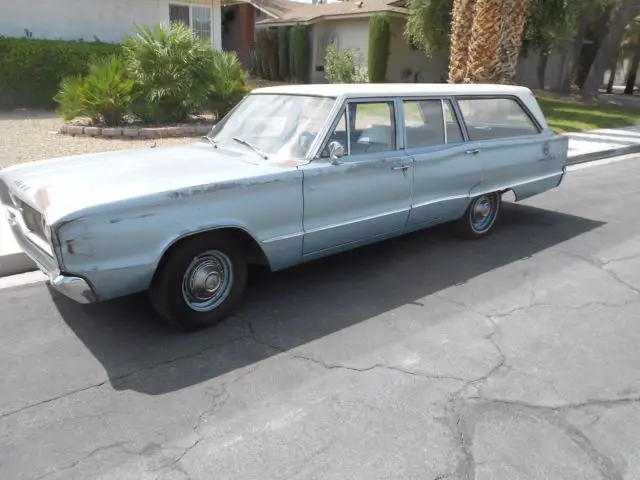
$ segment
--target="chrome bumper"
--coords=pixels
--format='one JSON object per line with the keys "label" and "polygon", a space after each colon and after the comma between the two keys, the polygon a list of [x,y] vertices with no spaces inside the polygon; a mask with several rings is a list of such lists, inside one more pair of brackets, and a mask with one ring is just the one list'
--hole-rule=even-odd
{"label": "chrome bumper", "polygon": [[563,181],[566,175],[567,171],[567,167],[565,164],[562,169],[562,174],[561,174],[557,184],[556,187],[556,188],[560,186],[560,185]]}
{"label": "chrome bumper", "polygon": [[22,221],[19,211],[7,205],[7,219],[13,235],[19,246],[24,252],[48,278],[50,283],[54,289],[69,298],[79,303],[86,304],[98,301],[97,297],[88,282],[80,277],[73,276],[62,274],[56,261],[50,253],[44,249],[49,247],[39,246],[43,242],[27,229]]}
{"label": "chrome bumper", "polygon": [[54,289],[74,301],[83,304],[93,303],[97,301],[97,297],[90,286],[87,281],[79,277],[63,275],[58,273],[54,278],[50,277],[50,283]]}

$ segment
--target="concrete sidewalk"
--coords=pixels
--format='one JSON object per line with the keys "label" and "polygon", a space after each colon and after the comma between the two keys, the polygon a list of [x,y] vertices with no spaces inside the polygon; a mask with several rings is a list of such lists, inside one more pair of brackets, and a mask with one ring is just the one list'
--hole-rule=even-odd
{"label": "concrete sidewalk", "polygon": [[[640,125],[613,129],[603,129],[582,133],[574,133],[566,134],[569,138],[569,164],[576,164],[633,153],[640,152]],[[22,253],[14,240],[6,220],[6,213],[0,206],[0,277],[36,270],[36,265]]]}
{"label": "concrete sidewalk", "polygon": [[578,133],[572,133],[566,134],[569,138],[569,158],[571,164],[580,163],[634,153],[640,152],[640,125],[610,129],[601,129]]}

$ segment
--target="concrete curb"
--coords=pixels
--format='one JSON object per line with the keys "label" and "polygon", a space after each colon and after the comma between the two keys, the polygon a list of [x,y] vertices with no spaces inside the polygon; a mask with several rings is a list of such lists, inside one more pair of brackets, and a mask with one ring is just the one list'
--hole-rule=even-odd
{"label": "concrete curb", "polygon": [[38,270],[36,265],[25,253],[20,252],[6,255],[0,255],[0,277],[5,277]]}
{"label": "concrete curb", "polygon": [[[38,269],[34,262],[21,252],[4,255],[0,255],[0,277],[4,277],[34,271]],[[567,165],[575,165],[605,159],[635,153],[640,153],[640,144],[623,147],[573,156],[568,159]],[[0,221],[5,221],[4,216]]]}
{"label": "concrete curb", "polygon": [[567,165],[575,165],[614,157],[636,153],[640,153],[640,144],[635,144],[622,147],[587,153],[570,157],[567,162]]}

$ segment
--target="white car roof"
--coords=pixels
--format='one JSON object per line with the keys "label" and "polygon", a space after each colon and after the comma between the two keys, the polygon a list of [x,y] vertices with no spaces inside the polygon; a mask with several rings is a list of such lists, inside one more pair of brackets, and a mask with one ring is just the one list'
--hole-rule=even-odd
{"label": "white car roof", "polygon": [[543,129],[548,129],[545,117],[538,104],[532,91],[528,87],[498,84],[457,84],[435,83],[363,83],[359,84],[303,84],[285,85],[257,88],[250,93],[255,94],[311,95],[333,97],[354,97],[442,95],[446,96],[459,95],[513,95],[518,97],[535,117]]}
{"label": "white car roof", "polygon": [[531,90],[525,87],[497,84],[456,84],[434,83],[381,83],[377,84],[363,83],[361,84],[306,84],[284,85],[258,88],[253,90],[252,93],[291,94],[307,94],[323,96],[357,96],[362,95],[366,96],[385,95],[432,95],[436,94],[443,95],[478,94],[482,95],[493,94],[530,94]]}

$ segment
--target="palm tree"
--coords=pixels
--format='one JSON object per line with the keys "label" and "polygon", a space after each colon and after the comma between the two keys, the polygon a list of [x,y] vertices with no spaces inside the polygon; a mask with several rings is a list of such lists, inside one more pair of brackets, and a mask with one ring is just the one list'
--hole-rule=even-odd
{"label": "palm tree", "polygon": [[451,39],[449,69],[449,83],[462,83],[466,77],[467,69],[469,45],[471,40],[471,34],[473,23],[476,0],[454,0],[453,3],[451,29]]}
{"label": "palm tree", "polygon": [[532,0],[505,0],[503,7],[503,27],[501,43],[501,67],[498,75],[497,82],[507,84],[515,84],[516,69],[522,44],[524,28],[533,2]]}
{"label": "palm tree", "polygon": [[500,46],[502,33],[503,9],[504,0],[477,0],[474,12],[474,16],[468,55],[468,61],[465,82],[472,83],[491,83],[495,82],[500,71],[501,64],[500,53]]}

